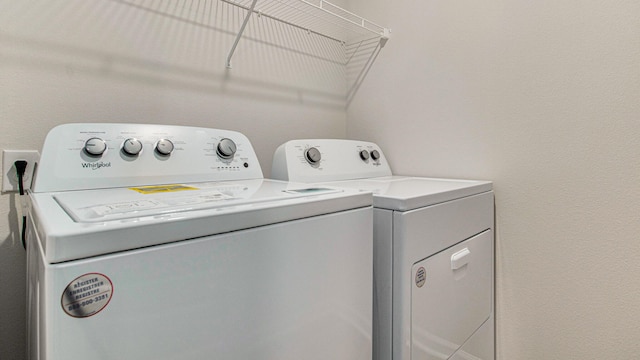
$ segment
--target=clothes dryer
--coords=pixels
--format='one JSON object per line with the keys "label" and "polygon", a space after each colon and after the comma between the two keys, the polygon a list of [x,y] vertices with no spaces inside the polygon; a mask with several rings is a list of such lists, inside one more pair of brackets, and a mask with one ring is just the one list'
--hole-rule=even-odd
{"label": "clothes dryer", "polygon": [[68,124],[53,128],[46,138],[31,197],[27,243],[28,313],[28,359],[35,360],[104,359],[180,359],[191,360],[214,359],[318,359],[367,360],[371,358],[372,264],[372,198],[370,193],[264,179],[254,148],[244,135],[233,131],[177,126],[122,124]]}
{"label": "clothes dryer", "polygon": [[275,151],[271,174],[273,178],[370,191],[374,193],[374,360],[427,360],[442,359],[461,360],[494,359],[494,200],[491,182],[413,177],[393,175],[380,147],[373,143],[360,141],[322,139],[290,140]]}

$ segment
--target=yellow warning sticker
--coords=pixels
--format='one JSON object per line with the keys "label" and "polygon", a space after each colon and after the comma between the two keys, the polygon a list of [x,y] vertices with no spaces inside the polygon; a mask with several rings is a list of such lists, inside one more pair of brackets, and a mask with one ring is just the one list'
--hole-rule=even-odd
{"label": "yellow warning sticker", "polygon": [[167,185],[147,186],[131,188],[128,189],[136,191],[142,194],[152,194],[168,192],[173,192],[189,190],[198,190],[198,188],[188,186],[180,184],[171,184]]}

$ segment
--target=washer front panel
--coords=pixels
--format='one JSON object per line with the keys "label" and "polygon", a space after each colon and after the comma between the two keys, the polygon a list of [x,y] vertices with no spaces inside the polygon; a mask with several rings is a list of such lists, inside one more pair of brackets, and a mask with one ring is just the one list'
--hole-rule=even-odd
{"label": "washer front panel", "polygon": [[[145,360],[168,359],[200,360],[214,358],[218,360],[260,359],[301,360],[371,360],[372,227],[371,208],[363,208],[192,240],[56,264],[44,264],[35,239],[29,244],[31,271],[29,285],[30,328],[41,332],[30,337],[30,359],[64,360],[73,359],[128,359]],[[82,293],[72,293],[83,302],[101,302],[102,310],[89,317],[75,317],[63,308],[60,299],[80,279],[90,279],[77,284]],[[91,283],[97,276],[82,275],[99,274],[109,279],[110,293],[103,293],[100,282]],[[35,278],[33,271],[41,272]]]}

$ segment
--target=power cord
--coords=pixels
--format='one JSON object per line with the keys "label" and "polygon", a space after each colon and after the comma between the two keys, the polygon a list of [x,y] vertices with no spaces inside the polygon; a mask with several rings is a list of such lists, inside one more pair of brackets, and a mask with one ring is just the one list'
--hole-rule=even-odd
{"label": "power cord", "polygon": [[27,223],[26,212],[26,203],[23,198],[25,194],[24,189],[24,177],[26,170],[27,165],[27,161],[23,160],[18,160],[14,162],[18,178],[18,182],[19,192],[20,197],[22,206],[22,226],[21,237],[23,248],[27,249],[26,248],[26,227]]}

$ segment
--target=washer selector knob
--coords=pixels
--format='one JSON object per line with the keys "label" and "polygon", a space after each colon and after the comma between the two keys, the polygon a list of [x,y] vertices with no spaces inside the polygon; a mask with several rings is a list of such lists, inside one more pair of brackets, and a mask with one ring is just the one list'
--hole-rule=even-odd
{"label": "washer selector knob", "polygon": [[237,147],[234,141],[228,138],[221,139],[216,148],[216,154],[221,158],[227,160],[233,158],[233,157],[237,150]]}
{"label": "washer selector knob", "polygon": [[124,141],[122,146],[122,150],[126,155],[135,156],[139,155],[143,148],[143,145],[140,140],[139,140],[135,138],[129,138]]}
{"label": "washer selector knob", "polygon": [[320,151],[316,148],[315,147],[311,147],[311,148],[306,149],[304,153],[304,156],[307,162],[312,165],[315,165],[319,163],[321,159],[321,155]]}
{"label": "washer selector knob", "polygon": [[102,155],[107,149],[107,145],[105,141],[100,138],[95,137],[87,140],[84,145],[84,149],[85,153],[91,156],[98,157]]}
{"label": "washer selector knob", "polygon": [[166,139],[160,139],[156,144],[155,150],[159,155],[166,156],[170,155],[174,149],[174,145],[170,140]]}
{"label": "washer selector knob", "polygon": [[371,158],[376,161],[380,159],[380,153],[376,150],[372,150],[370,154],[371,154]]}
{"label": "washer selector knob", "polygon": [[368,151],[364,150],[361,150],[359,153],[360,158],[364,161],[366,161],[368,160],[370,156]]}

